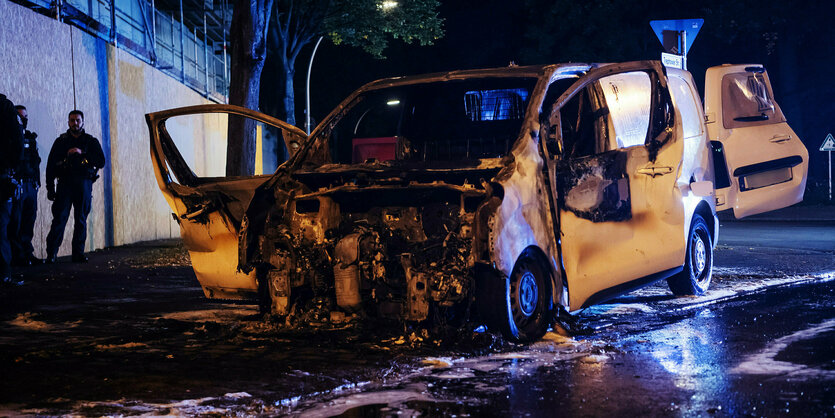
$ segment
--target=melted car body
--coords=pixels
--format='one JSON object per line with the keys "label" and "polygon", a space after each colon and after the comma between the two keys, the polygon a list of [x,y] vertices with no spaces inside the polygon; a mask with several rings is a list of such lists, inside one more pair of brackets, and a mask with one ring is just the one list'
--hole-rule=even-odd
{"label": "melted car body", "polygon": [[[665,278],[676,295],[704,293],[711,278],[712,252],[718,233],[715,190],[722,190],[722,196],[771,195],[765,208],[761,199],[735,198],[734,212],[739,216],[787,206],[802,198],[808,154],[797,136],[782,141],[783,147],[751,158],[736,159],[743,148],[736,143],[725,146],[724,176],[733,179],[718,186],[714,170],[715,151],[691,74],[649,61],[601,65],[569,64],[464,71],[380,80],[366,85],[341,102],[305,141],[294,131],[291,136],[299,148],[276,172],[250,190],[251,201],[236,227],[236,260],[227,256],[214,262],[238,268],[220,288],[242,288],[275,315],[291,315],[311,300],[327,301],[324,305],[330,311],[419,322],[442,322],[475,319],[515,340],[531,340],[543,334],[559,309],[576,310]],[[723,71],[740,81],[753,74],[749,89],[766,95],[768,104],[775,104],[760,66],[737,66]],[[149,115],[153,155],[166,156],[154,126],[164,126],[164,119]],[[767,127],[760,118],[743,119],[757,124],[757,138],[784,127]],[[736,161],[746,161],[741,172]],[[732,140],[746,142],[742,134]]]}

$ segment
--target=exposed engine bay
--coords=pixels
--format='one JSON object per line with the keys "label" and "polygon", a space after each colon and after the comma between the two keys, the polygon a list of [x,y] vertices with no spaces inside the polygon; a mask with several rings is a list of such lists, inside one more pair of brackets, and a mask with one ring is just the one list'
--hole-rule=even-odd
{"label": "exposed engine bay", "polygon": [[450,170],[447,176],[437,175],[432,183],[411,182],[408,174],[390,178],[384,170],[350,174],[341,170],[334,173],[300,172],[291,176],[303,191],[315,186],[318,191],[279,196],[287,199],[287,205],[273,205],[259,242],[260,267],[272,301],[271,312],[287,315],[296,298],[333,298],[334,308],[346,313],[418,321],[429,319],[434,315],[455,316],[455,311],[469,309],[473,293],[473,222],[478,208],[489,194],[482,183],[496,174],[497,170]]}

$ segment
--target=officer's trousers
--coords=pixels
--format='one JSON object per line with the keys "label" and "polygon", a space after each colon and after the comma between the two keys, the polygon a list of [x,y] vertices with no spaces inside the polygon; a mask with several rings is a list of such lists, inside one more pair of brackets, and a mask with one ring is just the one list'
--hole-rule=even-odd
{"label": "officer's trousers", "polygon": [[52,205],[52,212],[53,218],[50,230],[47,236],[47,258],[55,257],[63,240],[64,230],[69,217],[70,209],[73,208],[74,218],[74,226],[72,242],[72,255],[77,256],[84,255],[84,250],[87,232],[87,217],[91,209],[92,195],[92,180],[84,178],[71,177],[59,179],[56,190],[56,197]]}
{"label": "officer's trousers", "polygon": [[6,199],[0,198],[0,279],[9,277],[11,273],[10,264],[11,266],[11,249],[8,239],[7,228],[10,216],[12,203],[10,198]]}
{"label": "officer's trousers", "polygon": [[11,215],[11,219],[8,227],[8,236],[10,241],[13,259],[22,262],[28,260],[33,257],[34,249],[32,243],[34,226],[37,214],[37,202],[38,186],[36,180],[23,180],[21,183],[21,190],[20,197],[13,200]]}

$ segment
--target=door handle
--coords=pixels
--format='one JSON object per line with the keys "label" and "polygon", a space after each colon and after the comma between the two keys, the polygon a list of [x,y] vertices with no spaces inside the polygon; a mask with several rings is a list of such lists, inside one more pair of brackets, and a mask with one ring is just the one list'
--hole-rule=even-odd
{"label": "door handle", "polygon": [[637,173],[648,175],[654,178],[654,177],[671,173],[673,171],[673,167],[665,166],[652,166],[638,169]]}
{"label": "door handle", "polygon": [[780,143],[788,141],[791,139],[791,135],[774,135],[770,140],[770,142],[775,143]]}

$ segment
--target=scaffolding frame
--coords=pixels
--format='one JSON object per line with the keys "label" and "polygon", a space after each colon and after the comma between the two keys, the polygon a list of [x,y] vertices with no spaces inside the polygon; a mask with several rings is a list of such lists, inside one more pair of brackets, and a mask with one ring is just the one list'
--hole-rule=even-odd
{"label": "scaffolding frame", "polygon": [[73,25],[125,51],[174,78],[211,100],[220,103],[228,103],[229,65],[227,54],[227,42],[232,11],[227,0],[133,0],[14,0],[19,4],[64,23]]}

